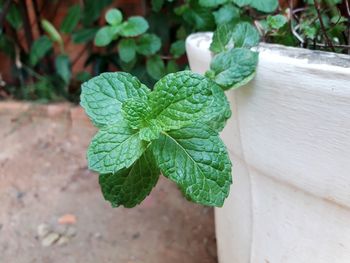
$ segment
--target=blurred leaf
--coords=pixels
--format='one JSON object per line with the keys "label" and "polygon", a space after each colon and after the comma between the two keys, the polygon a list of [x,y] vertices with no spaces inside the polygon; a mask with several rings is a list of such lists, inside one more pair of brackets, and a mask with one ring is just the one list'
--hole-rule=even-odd
{"label": "blurred leaf", "polygon": [[113,30],[111,26],[104,26],[97,31],[94,42],[96,46],[101,47],[106,46],[112,42],[113,40]]}
{"label": "blurred leaf", "polygon": [[56,71],[59,76],[63,79],[66,84],[70,84],[69,83],[71,77],[70,60],[68,56],[66,55],[60,55],[56,57],[55,62]]}
{"label": "blurred leaf", "polygon": [[207,7],[215,7],[222,4],[226,3],[229,0],[199,0],[199,4],[202,6]]}
{"label": "blurred leaf", "polygon": [[22,26],[23,23],[21,13],[18,6],[14,3],[12,3],[9,8],[8,13],[6,17],[7,21],[10,23],[13,28],[18,29]]}
{"label": "blurred leaf", "polygon": [[61,32],[65,33],[67,34],[72,32],[78,24],[81,17],[81,9],[79,4],[78,4],[71,6],[68,10],[67,14],[61,24],[60,28]]}
{"label": "blurred leaf", "polygon": [[41,22],[43,28],[46,33],[48,34],[52,41],[56,42],[60,44],[63,44],[63,40],[62,40],[61,36],[54,26],[48,21],[44,19]]}
{"label": "blurred leaf", "polygon": [[179,68],[175,60],[169,60],[166,67],[166,72],[167,74],[171,73],[175,73],[175,72],[179,71]]}
{"label": "blurred leaf", "polygon": [[172,44],[170,48],[170,53],[175,57],[173,58],[178,58],[182,56],[185,52],[185,41],[183,40],[179,40],[173,43]]}
{"label": "blurred leaf", "polygon": [[89,72],[85,71],[80,71],[82,72],[78,72],[76,76],[76,79],[81,82],[83,82],[87,81],[91,78],[91,74]]}
{"label": "blurred leaf", "polygon": [[240,11],[238,8],[231,4],[227,4],[223,6],[217,11],[213,12],[216,24],[219,25],[225,24],[231,22],[235,19],[238,19],[240,16]]}
{"label": "blurred leaf", "polygon": [[112,9],[108,10],[105,16],[105,18],[108,24],[113,25],[117,25],[121,23],[123,18],[122,14],[119,10],[114,8],[115,9]]}
{"label": "blurred leaf", "polygon": [[232,0],[233,2],[234,3],[241,7],[244,6],[248,5],[258,10],[259,11],[268,13],[272,12],[276,10],[278,6],[278,0]]}
{"label": "blurred leaf", "polygon": [[30,62],[31,65],[34,66],[49,52],[53,45],[52,44],[51,40],[45,35],[43,36],[42,36],[33,42],[32,46],[30,50],[29,58]]}
{"label": "blurred leaf", "polygon": [[157,55],[149,58],[148,59],[146,63],[146,68],[147,72],[153,79],[158,80],[164,76],[165,74],[165,66],[163,61],[160,57],[160,56]]}
{"label": "blurred leaf", "polygon": [[134,39],[130,39],[130,38],[128,39],[123,39],[120,41],[118,46],[119,56],[122,61],[128,63],[132,61],[135,58],[136,54],[136,45]]}
{"label": "blurred leaf", "polygon": [[247,22],[241,22],[236,25],[233,29],[232,34],[232,39],[234,43],[234,47],[251,47],[255,46],[259,43],[260,37],[260,36],[257,30],[254,26]]}
{"label": "blurred leaf", "polygon": [[84,4],[83,15],[82,20],[84,25],[90,25],[100,17],[103,9],[112,3],[112,0],[84,0]]}
{"label": "blurred leaf", "polygon": [[270,28],[271,27],[273,29],[277,29],[277,30],[281,28],[288,22],[286,17],[282,15],[278,14],[279,15],[270,16],[270,14],[267,18],[267,22]]}
{"label": "blurred leaf", "polygon": [[192,1],[191,2],[190,8],[186,8],[183,12],[183,16],[184,20],[193,26],[198,30],[211,30],[214,28],[215,24],[214,17],[212,12],[209,8],[200,6],[196,2]]}
{"label": "blurred leaf", "polygon": [[148,23],[143,17],[139,16],[132,16],[134,17],[130,17],[127,21],[123,23],[119,33],[121,36],[128,37],[134,37],[142,34],[147,31],[148,27],[149,29],[149,25]]}
{"label": "blurred leaf", "polygon": [[164,0],[151,0],[152,10],[156,12],[159,12],[163,6],[164,2]]}
{"label": "blurred leaf", "polygon": [[99,30],[96,28],[85,28],[76,31],[72,33],[72,39],[75,44],[78,44],[85,43],[92,40],[95,37],[96,33]]}
{"label": "blurred leaf", "polygon": [[159,37],[157,35],[153,34],[143,34],[137,41],[136,51],[140,54],[147,56],[155,54],[156,52],[160,50],[161,46],[161,41]]}

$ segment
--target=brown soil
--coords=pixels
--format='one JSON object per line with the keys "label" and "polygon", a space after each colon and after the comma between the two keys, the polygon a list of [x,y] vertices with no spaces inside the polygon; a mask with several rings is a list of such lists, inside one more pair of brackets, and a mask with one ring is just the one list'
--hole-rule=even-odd
{"label": "brown soil", "polygon": [[[139,206],[133,209],[113,208],[102,197],[98,183],[98,176],[88,170],[85,158],[85,151],[90,140],[95,131],[80,109],[67,104],[43,106],[15,103],[0,103],[0,263],[53,263],[57,262],[72,263],[103,263],[107,262],[122,263],[217,263],[212,209],[186,202],[174,184],[162,178],[150,196]],[[66,214],[71,214],[77,221],[71,223],[77,234],[65,239],[64,245],[60,245],[58,240],[47,246],[43,246],[43,238],[38,236],[38,226],[46,224],[54,228],[61,238],[65,235],[64,225],[58,224],[58,219]]]}

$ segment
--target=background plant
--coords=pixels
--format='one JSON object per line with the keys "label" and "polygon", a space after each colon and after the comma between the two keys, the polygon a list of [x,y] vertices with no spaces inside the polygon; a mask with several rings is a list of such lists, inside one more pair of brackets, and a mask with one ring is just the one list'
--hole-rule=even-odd
{"label": "background plant", "polygon": [[[184,69],[188,66],[185,56],[185,38],[191,33],[201,31],[216,31],[216,38],[228,29],[231,32],[237,23],[247,22],[255,25],[263,41],[341,53],[349,53],[350,37],[350,12],[349,1],[343,0],[190,0],[153,0],[144,2],[145,9],[141,17],[126,16],[123,6],[110,0],[93,1],[88,0],[73,2],[67,10],[64,19],[57,23],[43,11],[52,6],[55,10],[64,2],[60,1],[18,0],[0,0],[0,50],[11,59],[11,66],[7,68],[12,72],[12,78],[0,80],[0,97],[46,101],[67,99],[78,103],[81,83],[91,77],[103,72],[120,70],[130,72],[151,87],[156,80],[169,73]],[[78,70],[74,70],[81,56],[85,57],[85,65]],[[30,19],[28,1],[33,8],[34,19]],[[72,45],[83,48],[76,53],[69,50]],[[233,45],[235,39],[231,37],[226,44],[226,49]],[[218,52],[216,48],[214,43],[211,50]],[[113,8],[118,5],[119,11]]]}

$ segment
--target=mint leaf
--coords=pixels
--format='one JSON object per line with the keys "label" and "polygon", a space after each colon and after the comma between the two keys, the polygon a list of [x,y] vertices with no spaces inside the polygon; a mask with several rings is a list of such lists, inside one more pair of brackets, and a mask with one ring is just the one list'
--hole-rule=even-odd
{"label": "mint leaf", "polygon": [[254,26],[247,22],[241,22],[236,25],[233,29],[232,34],[232,39],[234,43],[234,48],[241,47],[251,47],[256,46],[259,42],[260,38],[259,34],[257,30]]}
{"label": "mint leaf", "polygon": [[94,39],[95,36],[98,30],[97,28],[88,28],[84,29],[80,29],[72,33],[72,39],[75,44],[78,44],[85,43],[93,39]]}
{"label": "mint leaf", "polygon": [[61,24],[60,28],[61,32],[68,34],[72,32],[78,24],[81,17],[81,9],[79,4],[75,4],[77,5],[74,5],[69,8],[67,13],[64,19]]}
{"label": "mint leaf", "polygon": [[165,73],[165,66],[164,62],[161,58],[160,56],[156,55],[147,59],[146,66],[147,73],[154,79],[157,80],[163,77]]}
{"label": "mint leaf", "polygon": [[212,129],[219,132],[220,131],[225,127],[226,122],[231,116],[231,110],[230,105],[224,92],[221,87],[214,82],[211,82],[210,85],[212,90],[213,100],[213,101],[210,106],[206,109],[204,114],[200,121],[206,124]]}
{"label": "mint leaf", "polygon": [[71,76],[71,69],[70,60],[68,56],[66,55],[58,55],[55,60],[55,65],[57,73],[67,85],[69,83]]}
{"label": "mint leaf", "polygon": [[134,37],[142,34],[146,32],[149,27],[148,23],[143,17],[139,16],[132,16],[134,17],[130,17],[127,21],[123,23],[119,33],[121,36],[128,37]]}
{"label": "mint leaf", "polygon": [[121,72],[117,72],[115,73],[104,73],[99,76],[93,78],[87,82],[83,83],[81,97],[81,105],[85,110],[87,114],[97,127],[101,127],[117,123],[123,119],[121,111],[122,104],[129,98],[147,98],[147,94],[151,91],[145,86],[135,77],[127,73]]}
{"label": "mint leaf", "polygon": [[45,35],[44,35],[35,40],[31,47],[29,56],[29,60],[31,65],[34,66],[50,51],[53,46],[52,43],[49,38]]}
{"label": "mint leaf", "polygon": [[226,50],[226,46],[227,46],[232,36],[232,25],[225,24],[217,27],[216,31],[214,33],[212,42],[210,46],[210,50],[215,53],[219,53]]}
{"label": "mint leaf", "polygon": [[161,47],[161,41],[159,37],[157,35],[153,34],[143,34],[137,41],[136,51],[140,54],[147,56],[152,55],[159,51]]}
{"label": "mint leaf", "polygon": [[278,6],[278,0],[251,0],[251,1],[250,5],[254,8],[258,10],[266,13],[270,13],[276,10]]}
{"label": "mint leaf", "polygon": [[151,111],[151,109],[148,104],[147,100],[138,98],[130,98],[123,103],[122,107],[122,111],[124,118],[128,123],[131,128],[138,129],[142,128],[147,126],[147,119],[149,118]]}
{"label": "mint leaf", "polygon": [[231,4],[227,4],[223,6],[218,10],[214,12],[213,13],[215,20],[215,21],[217,25],[220,25],[232,22],[234,20],[239,18],[240,16],[240,11],[238,8]]}
{"label": "mint leaf", "polygon": [[267,19],[267,23],[269,26],[270,27],[277,30],[284,26],[287,22],[287,18],[285,16],[278,14],[280,15],[268,16]]}
{"label": "mint leaf", "polygon": [[182,56],[185,52],[185,41],[183,40],[177,40],[176,42],[172,43],[170,49],[170,53],[175,57],[173,58],[178,58]]}
{"label": "mint leaf", "polygon": [[141,129],[140,132],[140,139],[146,141],[151,141],[156,139],[159,138],[162,128],[157,120],[151,119],[146,122],[148,122],[148,126]]}
{"label": "mint leaf", "polygon": [[210,66],[214,81],[218,84],[224,89],[237,88],[242,85],[247,83],[248,80],[251,80],[255,72],[258,60],[258,53],[249,50],[244,48],[236,48],[228,51],[223,52],[215,56]]}
{"label": "mint leaf", "polygon": [[139,138],[139,132],[130,128],[125,122],[121,121],[117,124],[100,129],[93,139],[88,149],[87,155],[89,168],[90,169],[101,174],[114,173],[118,172],[121,169],[130,167],[143,153],[146,150],[147,144]]}
{"label": "mint leaf", "polygon": [[117,25],[121,23],[123,18],[122,13],[117,9],[113,8],[113,9],[108,10],[105,16],[107,23],[113,26]]}
{"label": "mint leaf", "polygon": [[128,63],[132,61],[135,58],[136,54],[136,44],[134,40],[134,39],[129,38],[131,39],[123,39],[119,42],[118,47],[118,51],[120,59],[124,62]]}
{"label": "mint leaf", "polygon": [[199,4],[202,6],[207,7],[215,7],[222,4],[226,3],[229,0],[199,0]]}
{"label": "mint leaf", "polygon": [[116,173],[106,174],[100,175],[99,181],[104,198],[111,203],[113,207],[123,206],[129,208],[133,207],[140,203],[148,196],[152,189],[156,184],[158,180],[160,172],[156,164],[152,153],[147,149],[142,156],[134,163],[129,168],[120,170]]}
{"label": "mint leaf", "polygon": [[232,181],[231,176],[231,163],[224,145],[216,133],[202,124],[198,124],[180,129],[161,134],[160,138],[152,143],[151,148],[157,163],[161,170],[164,176],[177,183],[180,188],[186,197],[193,201],[204,205],[221,207],[229,193],[230,185]]}
{"label": "mint leaf", "polygon": [[159,80],[155,85],[153,91],[149,96],[149,101],[152,112],[151,116],[159,121],[164,130],[168,130],[177,129],[194,122],[206,113],[206,109],[213,101],[211,82],[206,78],[190,71],[180,71],[182,72],[172,73]]}
{"label": "mint leaf", "polygon": [[114,35],[113,34],[113,28],[110,26],[104,26],[97,31],[94,42],[96,46],[101,47],[106,46],[112,42],[113,40]]}

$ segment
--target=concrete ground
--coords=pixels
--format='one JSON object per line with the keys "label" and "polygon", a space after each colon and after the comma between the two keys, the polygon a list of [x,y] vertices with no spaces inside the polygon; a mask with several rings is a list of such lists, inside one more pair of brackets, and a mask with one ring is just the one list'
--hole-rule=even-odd
{"label": "concrete ground", "polygon": [[80,109],[67,104],[44,106],[10,102],[1,102],[0,107],[0,263],[108,263],[217,263],[213,215],[212,209],[187,202],[182,196],[174,184],[162,178],[150,196],[139,206],[133,209],[113,208],[102,197],[98,183],[98,176],[88,170],[85,155],[86,148],[95,130]]}

